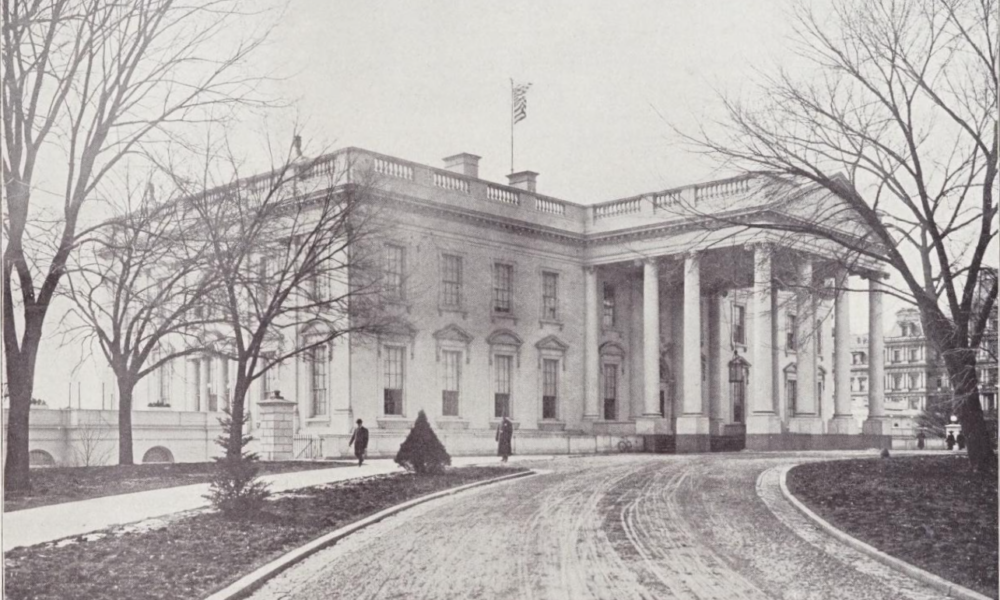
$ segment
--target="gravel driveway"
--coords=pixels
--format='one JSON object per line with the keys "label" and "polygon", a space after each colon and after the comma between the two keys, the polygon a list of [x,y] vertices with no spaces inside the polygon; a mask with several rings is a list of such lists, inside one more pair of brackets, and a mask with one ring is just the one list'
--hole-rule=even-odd
{"label": "gravel driveway", "polygon": [[822,534],[784,501],[778,490],[774,467],[806,460],[834,458],[836,454],[811,455],[741,453],[722,455],[674,456],[626,455],[560,459],[543,463],[543,474],[427,503],[367,528],[281,574],[252,596],[255,600],[350,598],[423,598],[626,599],[680,598],[717,599],[934,599],[940,594],[871,560]]}

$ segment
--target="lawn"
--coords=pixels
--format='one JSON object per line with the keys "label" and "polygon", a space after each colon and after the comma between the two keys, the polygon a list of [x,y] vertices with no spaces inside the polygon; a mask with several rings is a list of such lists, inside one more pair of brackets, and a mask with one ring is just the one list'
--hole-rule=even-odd
{"label": "lawn", "polygon": [[[215,462],[199,463],[154,464],[81,467],[68,467],[32,469],[31,474],[32,491],[26,494],[8,492],[4,497],[4,512],[107,496],[208,482]],[[261,474],[342,467],[352,464],[347,462],[320,462],[289,461],[285,462],[260,462]]]}
{"label": "lawn", "polygon": [[808,463],[794,467],[788,474],[788,489],[814,511],[836,527],[880,550],[953,582],[993,597],[998,594],[998,490],[996,473],[986,478],[972,474],[965,456],[948,454],[940,456],[917,456]]}
{"label": "lawn", "polygon": [[5,554],[5,593],[7,598],[43,600],[61,598],[86,598],[91,600],[140,599],[201,599],[273,559],[321,535],[396,504],[440,490],[525,470],[500,467],[468,467],[448,470],[442,474],[419,476],[407,473],[379,476],[302,489],[272,499],[264,513],[249,521],[231,521],[214,512],[202,512],[178,518],[145,531],[125,533],[119,528],[109,530],[109,535],[89,541],[55,542],[15,549]]}

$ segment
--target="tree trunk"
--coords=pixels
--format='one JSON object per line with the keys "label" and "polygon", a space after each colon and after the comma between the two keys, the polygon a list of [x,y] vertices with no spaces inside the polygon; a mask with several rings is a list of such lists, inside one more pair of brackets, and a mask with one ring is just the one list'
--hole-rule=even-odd
{"label": "tree trunk", "polygon": [[[22,349],[12,351],[9,336],[16,335],[14,331],[5,331],[6,368],[9,398],[9,410],[7,424],[7,447],[4,470],[4,486],[7,491],[30,491],[30,458],[29,437],[31,400],[33,395],[34,368],[40,340],[40,327],[30,321],[26,325]],[[7,298],[5,294],[4,318],[5,329],[10,327],[13,322],[12,313],[8,314]]]}
{"label": "tree trunk", "polygon": [[[21,374],[15,375],[8,373],[8,380],[10,399],[10,406],[7,419],[7,446],[4,473],[4,486],[7,491],[30,491],[29,435],[30,401],[33,390],[30,376],[26,378]],[[8,364],[8,372],[10,370],[11,360]]]}
{"label": "tree trunk", "polygon": [[226,455],[227,459],[235,459],[242,456],[243,446],[244,406],[245,398],[248,388],[243,374],[243,370],[241,367],[237,375],[237,380],[234,387],[232,400],[230,404],[230,415],[231,419],[229,437],[226,450]]}
{"label": "tree trunk", "polygon": [[120,465],[134,465],[133,453],[132,420],[132,409],[134,388],[131,382],[118,381],[120,398],[118,417],[119,451],[119,456],[118,461]]}
{"label": "tree trunk", "polygon": [[978,381],[976,369],[975,351],[971,349],[953,350],[954,359],[946,360],[953,386],[953,404],[967,442],[969,462],[973,470],[979,473],[990,473],[995,472],[997,465],[987,427],[979,400]]}

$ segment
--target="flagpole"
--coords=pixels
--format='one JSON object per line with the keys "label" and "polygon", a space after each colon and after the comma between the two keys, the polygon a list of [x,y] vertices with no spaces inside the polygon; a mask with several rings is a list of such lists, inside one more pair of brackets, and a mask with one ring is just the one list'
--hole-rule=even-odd
{"label": "flagpole", "polygon": [[513,79],[510,77],[511,87],[511,108],[510,112],[511,124],[511,164],[510,173],[514,173],[514,86]]}

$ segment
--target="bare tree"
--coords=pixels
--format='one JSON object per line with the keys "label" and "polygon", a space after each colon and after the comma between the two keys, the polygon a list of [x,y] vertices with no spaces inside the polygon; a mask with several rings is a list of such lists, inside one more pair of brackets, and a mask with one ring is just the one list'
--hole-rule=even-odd
{"label": "bare tree", "polygon": [[204,315],[204,302],[214,287],[203,268],[207,246],[188,234],[181,219],[180,204],[174,200],[158,201],[150,184],[135,203],[126,203],[125,212],[101,225],[86,239],[81,241],[68,266],[66,294],[74,306],[67,316],[80,322],[69,333],[84,342],[96,342],[115,375],[120,397],[118,423],[119,437],[118,464],[134,464],[132,437],[133,391],[139,382],[158,369],[165,368],[171,361],[201,351],[206,326],[213,322]]}
{"label": "bare tree", "polygon": [[227,458],[239,458],[247,395],[253,382],[274,366],[303,354],[316,361],[328,361],[331,343],[348,334],[376,334],[392,322],[382,314],[377,256],[370,241],[378,231],[378,215],[372,178],[353,165],[349,151],[309,160],[300,157],[298,136],[291,152],[278,168],[262,175],[237,180],[226,186],[192,194],[186,201],[191,230],[203,235],[208,245],[205,262],[207,271],[217,286],[210,298],[210,310],[220,323],[215,330],[219,339],[212,351],[235,362],[235,379],[229,406],[231,429],[228,433]]}
{"label": "bare tree", "polygon": [[75,429],[75,442],[73,448],[77,465],[85,467],[94,466],[100,466],[106,464],[113,450],[110,441],[112,425],[99,416],[96,420],[89,419],[84,417]]}
{"label": "bare tree", "polygon": [[969,443],[970,464],[977,470],[996,468],[977,392],[976,354],[997,296],[996,277],[984,278],[989,257],[996,256],[997,212],[997,8],[995,0],[840,0],[824,15],[803,7],[797,11],[797,53],[806,63],[797,76],[784,69],[762,79],[758,95],[747,99],[722,98],[725,118],[684,136],[700,150],[747,174],[767,175],[785,191],[826,190],[830,199],[779,221],[741,225],[819,239],[840,249],[845,262],[867,261],[897,274],[903,285],[890,290],[918,306],[929,341],[941,353],[953,385],[953,404]]}
{"label": "bare tree", "polygon": [[221,119],[229,106],[250,101],[259,77],[249,78],[240,71],[246,56],[260,45],[265,35],[251,27],[231,27],[240,15],[234,0],[208,0],[179,4],[169,0],[142,0],[115,2],[108,0],[3,0],[3,72],[2,76],[4,221],[3,278],[3,332],[7,380],[11,393],[5,475],[7,490],[23,490],[30,487],[28,449],[29,404],[33,388],[37,353],[46,316],[80,232],[85,205],[113,178],[108,177],[125,158],[149,152],[185,127],[208,118]]}

